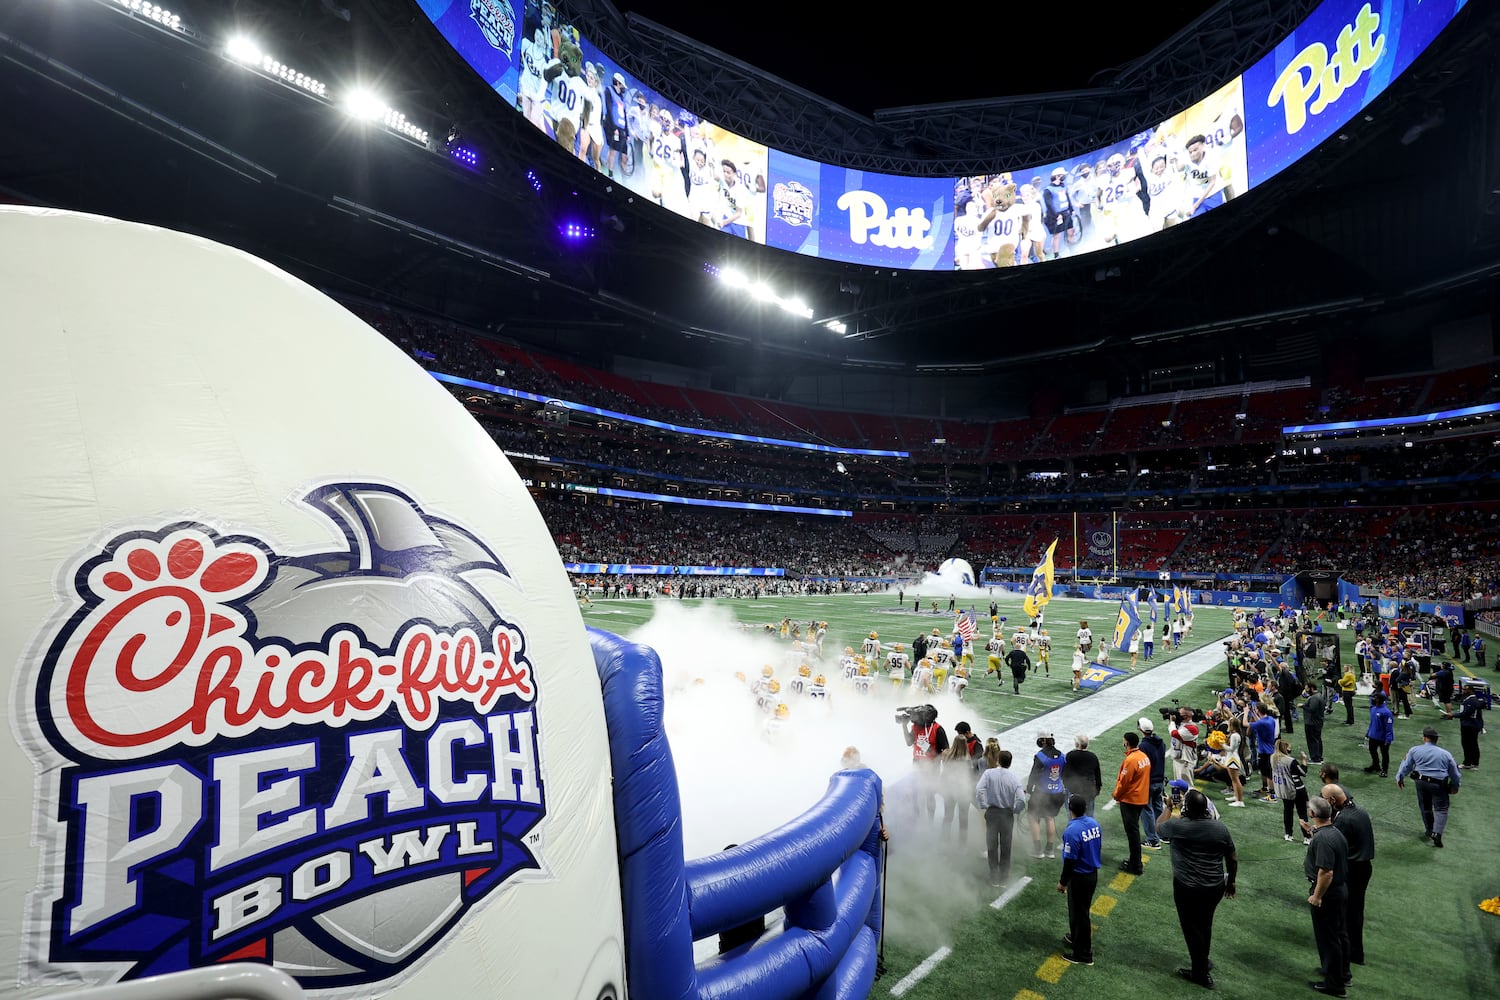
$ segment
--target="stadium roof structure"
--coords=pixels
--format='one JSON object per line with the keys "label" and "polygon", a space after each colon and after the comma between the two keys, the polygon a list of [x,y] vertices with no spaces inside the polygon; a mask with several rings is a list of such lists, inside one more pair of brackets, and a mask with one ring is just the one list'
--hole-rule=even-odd
{"label": "stadium roof structure", "polygon": [[[1018,164],[1051,162],[1112,143],[1158,123],[1198,101],[1258,59],[1307,15],[1320,0],[1223,0],[1132,64],[1106,73],[1108,80],[1088,89],[886,108],[864,116],[639,15],[622,15],[609,0],[577,0],[568,5],[581,29],[605,51],[630,54],[622,59],[635,74],[672,101],[702,110],[711,120],[767,146],[849,168],[899,174],[952,177],[993,170],[997,149]],[[810,58],[827,58],[851,72],[861,72],[859,58],[845,49],[823,50],[819,39],[801,38]],[[947,64],[960,55],[906,73],[952,74]],[[967,29],[954,29],[954,50]],[[1014,72],[1008,82],[1024,81],[1026,73]],[[906,30],[899,19],[889,25],[891,31]]]}
{"label": "stadium roof structure", "polygon": [[[1400,311],[1441,320],[1443,309],[1489,310],[1500,266],[1500,80],[1491,68],[1500,10],[1473,2],[1406,74],[1333,141],[1222,210],[1116,249],[1004,272],[908,272],[821,261],[748,244],[642,203],[561,151],[500,101],[432,28],[413,0],[302,3],[295,0],[180,0],[204,37],[186,41],[109,11],[110,4],[19,0],[0,10],[0,84],[19,98],[0,104],[0,189],[13,198],[154,222],[239,245],[325,288],[443,317],[605,368],[616,354],[699,367],[721,387],[775,396],[792,372],[1036,381],[1038,373],[1086,369],[1124,378],[1146,358],[1225,365],[1250,378],[1301,374],[1326,344],[1358,342]],[[691,95],[703,114],[776,146],[841,163],[942,174],[980,161],[986,147],[1081,152],[1178,110],[1259,56],[1311,6],[1310,0],[1225,0],[1145,57],[1087,91],[854,114],[601,0],[580,0],[581,23],[674,75],[642,74],[668,94]],[[335,85],[374,79],[393,103],[436,135],[457,134],[483,158],[474,170],[450,161],[437,138],[424,147],[351,126],[330,104],[239,72],[221,56],[224,37],[251,29],[284,59]],[[723,291],[704,265],[732,266],[798,292],[819,320],[843,320],[843,336]],[[565,246],[555,237],[559,220],[572,218],[598,230],[590,246]],[[1418,142],[1400,140],[1424,122]]]}

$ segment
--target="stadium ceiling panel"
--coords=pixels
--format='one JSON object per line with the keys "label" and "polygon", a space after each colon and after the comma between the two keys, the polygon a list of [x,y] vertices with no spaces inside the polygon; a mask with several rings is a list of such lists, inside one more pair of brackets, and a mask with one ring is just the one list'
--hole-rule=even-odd
{"label": "stadium ceiling panel", "polygon": [[1113,142],[1162,121],[1205,96],[1250,65],[1306,17],[1319,0],[1226,0],[1144,57],[1120,71],[1105,85],[1095,89],[880,110],[872,118],[857,114],[639,15],[622,15],[609,0],[574,0],[569,7],[579,28],[665,96],[746,137],[784,151],[849,168],[911,175],[954,176],[992,169],[997,148],[1015,162],[1050,162]]}

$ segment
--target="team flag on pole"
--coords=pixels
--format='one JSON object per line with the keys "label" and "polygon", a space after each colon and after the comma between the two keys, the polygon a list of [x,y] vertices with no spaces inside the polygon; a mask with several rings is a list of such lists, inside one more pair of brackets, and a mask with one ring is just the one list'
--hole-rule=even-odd
{"label": "team flag on pole", "polygon": [[1157,595],[1153,587],[1148,594],[1148,605],[1150,613],[1150,621],[1154,626],[1158,619],[1158,608]]}
{"label": "team flag on pole", "polygon": [[960,613],[957,617],[955,630],[963,639],[966,646],[973,644],[976,632],[974,617],[971,613]]}
{"label": "team flag on pole", "polygon": [[1035,618],[1052,598],[1052,593],[1054,582],[1054,552],[1057,542],[1056,537],[1048,547],[1040,564],[1036,567],[1031,581],[1026,590],[1023,605],[1024,613],[1030,618]]}
{"label": "team flag on pole", "polygon": [[1189,620],[1193,619],[1193,605],[1190,587],[1184,586],[1182,592],[1182,602],[1183,610]]}
{"label": "team flag on pole", "polygon": [[1174,583],[1170,609],[1173,613],[1180,614],[1185,613],[1185,607],[1182,588]]}
{"label": "team flag on pole", "polygon": [[1113,647],[1120,651],[1127,651],[1131,641],[1135,636],[1141,625],[1136,597],[1134,593],[1121,601],[1120,607],[1117,617],[1113,638]]}

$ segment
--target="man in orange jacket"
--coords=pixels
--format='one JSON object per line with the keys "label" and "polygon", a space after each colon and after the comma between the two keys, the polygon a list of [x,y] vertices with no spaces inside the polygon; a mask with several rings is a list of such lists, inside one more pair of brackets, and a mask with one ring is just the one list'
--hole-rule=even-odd
{"label": "man in orange jacket", "polygon": [[1125,753],[1112,797],[1119,805],[1129,850],[1129,857],[1121,863],[1120,870],[1135,875],[1143,874],[1140,818],[1149,801],[1150,759],[1139,747],[1140,736],[1137,732],[1131,731],[1124,734]]}

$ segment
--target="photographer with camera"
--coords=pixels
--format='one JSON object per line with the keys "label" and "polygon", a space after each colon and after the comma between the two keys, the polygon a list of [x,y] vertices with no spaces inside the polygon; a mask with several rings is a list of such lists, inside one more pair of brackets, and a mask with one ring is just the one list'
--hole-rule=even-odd
{"label": "photographer with camera", "polygon": [[1176,781],[1160,827],[1163,839],[1170,842],[1174,902],[1190,959],[1190,967],[1178,968],[1177,976],[1210,989],[1215,987],[1210,971],[1210,954],[1214,914],[1221,899],[1235,897],[1238,864],[1235,844],[1227,826],[1212,813],[1212,805],[1202,791],[1182,789]]}
{"label": "photographer with camera", "polygon": [[938,710],[930,704],[897,708],[894,720],[902,727],[904,740],[913,751],[914,784],[913,813],[918,816],[924,807],[930,820],[936,815],[936,799],[939,789],[939,756],[949,748],[949,740],[943,727],[937,723]]}

